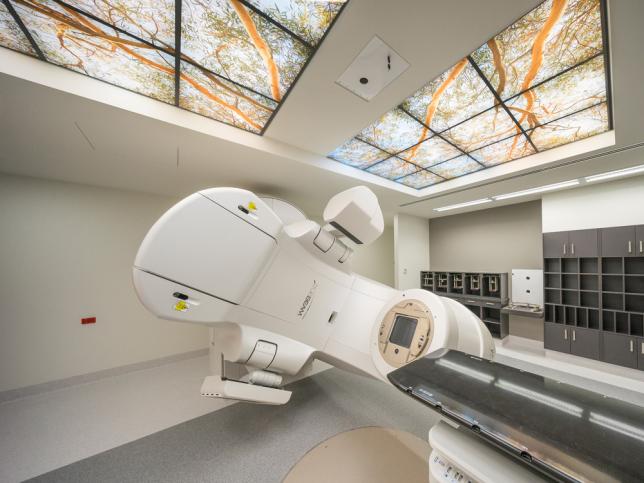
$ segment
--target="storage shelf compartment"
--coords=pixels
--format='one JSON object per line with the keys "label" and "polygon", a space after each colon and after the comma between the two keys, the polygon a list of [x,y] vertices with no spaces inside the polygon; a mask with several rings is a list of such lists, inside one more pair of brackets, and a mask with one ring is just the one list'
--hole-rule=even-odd
{"label": "storage shelf compartment", "polygon": [[577,258],[565,258],[567,259],[562,259],[562,272],[565,273],[578,273],[579,271],[579,262]]}
{"label": "storage shelf compartment", "polygon": [[579,292],[575,290],[562,290],[562,302],[564,305],[577,306],[579,305]]}
{"label": "storage shelf compartment", "polygon": [[597,292],[580,292],[580,305],[584,307],[597,308],[599,307],[599,296]]}
{"label": "storage shelf compartment", "polygon": [[606,331],[615,332],[615,313],[613,312],[604,310],[602,313],[602,329]]}
{"label": "storage shelf compartment", "polygon": [[625,269],[625,273],[630,274],[639,274],[644,275],[644,257],[629,257],[624,259]]}
{"label": "storage shelf compartment", "polygon": [[618,310],[624,310],[623,301],[623,294],[606,293],[602,293],[602,304],[603,308],[607,309]]}
{"label": "storage shelf compartment", "polygon": [[433,290],[433,273],[431,272],[421,272],[421,286],[430,290]]}
{"label": "storage shelf compartment", "polygon": [[640,276],[637,275],[625,276],[625,292],[629,293],[644,294],[644,275]]}
{"label": "storage shelf compartment", "polygon": [[644,336],[644,314],[630,314],[630,334],[636,336],[640,336],[640,337]]}
{"label": "storage shelf compartment", "polygon": [[588,327],[588,314],[587,309],[580,307],[576,309],[577,313],[576,315],[577,325],[579,327]]}
{"label": "storage shelf compartment", "polygon": [[545,291],[545,302],[547,303],[556,304],[560,304],[561,302],[561,291],[559,290],[547,289]]}
{"label": "storage shelf compartment", "polygon": [[596,275],[585,275],[583,273],[580,277],[580,289],[585,290],[598,290],[599,286],[599,277]]}
{"label": "storage shelf compartment", "polygon": [[580,258],[580,273],[591,274],[595,274],[599,273],[598,258]]}
{"label": "storage shelf compartment", "polygon": [[634,312],[644,313],[644,294],[640,295],[626,294],[625,299],[625,310],[629,311]]}
{"label": "storage shelf compartment", "polygon": [[607,274],[623,274],[622,258],[616,257],[608,257],[606,258],[602,258],[602,273]]}
{"label": "storage shelf compartment", "polygon": [[600,329],[599,316],[599,310],[588,309],[587,311],[588,315],[588,328],[596,329]]}
{"label": "storage shelf compartment", "polygon": [[609,292],[623,292],[623,275],[602,275],[602,291]]}
{"label": "storage shelf compartment", "polygon": [[629,334],[629,314],[622,312],[615,312],[615,331],[619,333],[625,334]]}
{"label": "storage shelf compartment", "polygon": [[500,309],[485,307],[483,307],[483,318],[485,321],[489,321],[500,322],[501,318],[501,314]]}
{"label": "storage shelf compartment", "polygon": [[492,337],[499,338],[501,337],[501,326],[498,324],[485,323],[486,326],[490,332],[492,336]]}
{"label": "storage shelf compartment", "polygon": [[565,324],[568,325],[576,325],[576,310],[578,310],[574,307],[566,307],[564,308],[565,320]]}
{"label": "storage shelf compartment", "polygon": [[492,297],[501,298],[501,281],[499,275],[491,275],[485,274],[482,278],[483,285],[482,286],[482,296],[487,297]]}
{"label": "storage shelf compartment", "polygon": [[471,295],[481,295],[481,274],[465,274],[465,293]]}
{"label": "storage shelf compartment", "polygon": [[463,294],[463,273],[448,273],[448,290],[450,293]]}
{"label": "storage shelf compartment", "polygon": [[545,277],[545,287],[548,288],[561,288],[561,275],[557,274],[546,274]]}
{"label": "storage shelf compartment", "polygon": [[548,258],[544,259],[544,272],[561,272],[561,259],[557,258]]}
{"label": "storage shelf compartment", "polygon": [[448,288],[448,274],[446,273],[437,273],[436,276],[436,284],[435,291],[440,292],[447,292]]}
{"label": "storage shelf compartment", "polygon": [[480,318],[481,318],[481,307],[477,305],[471,305],[465,304],[465,307],[469,309],[473,314]]}
{"label": "storage shelf compartment", "polygon": [[550,304],[546,304],[544,307],[544,313],[545,321],[548,322],[555,322],[554,313],[555,306]]}
{"label": "storage shelf compartment", "polygon": [[554,305],[554,321],[557,323],[562,324],[565,322],[564,317],[564,307],[560,305],[556,305],[555,307]]}
{"label": "storage shelf compartment", "polygon": [[576,274],[564,274],[560,277],[562,277],[562,288],[565,289],[578,289],[578,275]]}

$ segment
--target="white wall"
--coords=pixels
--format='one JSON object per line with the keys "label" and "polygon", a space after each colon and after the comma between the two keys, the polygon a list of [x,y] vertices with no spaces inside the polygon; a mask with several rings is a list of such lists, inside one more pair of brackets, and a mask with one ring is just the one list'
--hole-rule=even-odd
{"label": "white wall", "polygon": [[[170,198],[29,178],[0,175],[0,366],[0,391],[22,387],[205,348],[208,344],[207,328],[160,320],[148,313],[137,299],[131,281],[131,267],[140,242],[151,225],[175,200]],[[96,325],[81,325],[80,319],[87,316],[97,316]]]}
{"label": "white wall", "polygon": [[392,228],[386,227],[382,235],[373,244],[366,246],[356,246],[354,249],[354,254],[352,258],[352,265],[354,272],[366,277],[390,286],[394,286],[394,237]]}
{"label": "white wall", "polygon": [[583,187],[544,195],[542,199],[542,232],[548,232],[642,224],[644,224],[644,176],[596,184],[590,184]]}
{"label": "white wall", "polygon": [[420,271],[429,269],[430,258],[429,237],[429,219],[403,214],[397,214],[394,219],[395,269],[395,287],[402,290],[413,288],[420,288]]}

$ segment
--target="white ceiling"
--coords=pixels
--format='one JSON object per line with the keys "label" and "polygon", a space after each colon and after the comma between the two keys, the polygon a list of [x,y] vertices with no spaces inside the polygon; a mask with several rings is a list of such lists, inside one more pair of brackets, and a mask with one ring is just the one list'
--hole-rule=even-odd
{"label": "white ceiling", "polygon": [[[236,142],[165,122],[0,73],[0,171],[19,174],[170,195],[180,197],[207,186],[233,185],[293,200],[310,215],[318,218],[327,200],[337,192],[355,185],[357,180],[300,160],[246,143]],[[536,0],[467,0],[446,2],[370,0],[351,0],[277,114],[264,137],[297,147],[317,159],[333,149],[414,91],[540,2]],[[641,54],[644,37],[639,21],[644,17],[644,3],[639,0],[610,1],[611,39],[615,124],[617,147],[644,141],[644,92],[640,83],[644,75],[644,58]],[[644,162],[644,148],[519,177],[422,200],[375,184],[369,184],[378,196],[389,223],[397,211],[430,217],[435,207],[531,187]],[[374,34],[390,44],[412,67],[368,103],[335,84],[335,80]],[[65,71],[64,75],[79,76]]]}

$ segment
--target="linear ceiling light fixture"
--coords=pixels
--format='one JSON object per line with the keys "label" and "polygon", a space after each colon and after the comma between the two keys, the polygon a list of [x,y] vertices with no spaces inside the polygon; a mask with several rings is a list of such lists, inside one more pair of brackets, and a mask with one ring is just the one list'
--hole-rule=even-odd
{"label": "linear ceiling light fixture", "polygon": [[563,182],[551,184],[533,188],[515,192],[495,196],[491,197],[495,200],[502,200],[531,195],[533,194],[552,191],[556,190],[570,187],[575,186],[580,184],[579,180],[576,179]]}
{"label": "linear ceiling light fixture", "polygon": [[640,165],[627,168],[598,174],[585,177],[584,180],[587,182],[592,182],[615,178],[640,173],[644,173],[644,165]]}
{"label": "linear ceiling light fixture", "polygon": [[441,212],[461,208],[468,207],[488,203],[494,201],[489,198],[485,198],[477,200],[461,203],[455,204],[437,208],[434,208],[434,211]]}

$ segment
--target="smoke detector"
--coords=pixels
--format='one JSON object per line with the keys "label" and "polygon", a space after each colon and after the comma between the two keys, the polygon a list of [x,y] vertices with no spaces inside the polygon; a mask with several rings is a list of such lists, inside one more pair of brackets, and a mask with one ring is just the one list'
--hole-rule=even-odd
{"label": "smoke detector", "polygon": [[335,82],[368,102],[400,75],[409,67],[409,63],[399,55],[388,45],[378,37],[374,36],[344,72]]}

